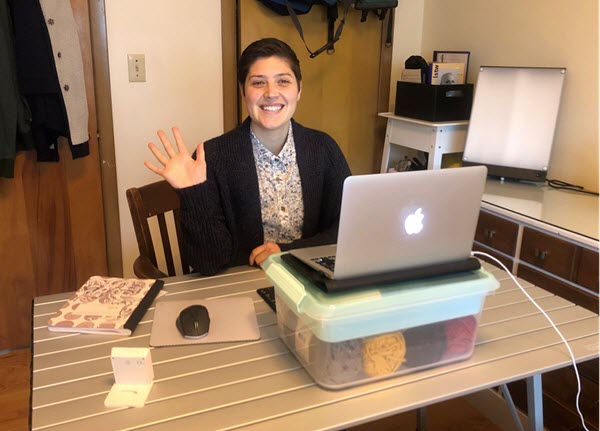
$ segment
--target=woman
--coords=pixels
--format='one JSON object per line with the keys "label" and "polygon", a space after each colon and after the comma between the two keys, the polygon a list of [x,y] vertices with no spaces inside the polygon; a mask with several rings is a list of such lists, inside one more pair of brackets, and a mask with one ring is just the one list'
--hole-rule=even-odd
{"label": "woman", "polygon": [[165,132],[157,131],[167,155],[165,157],[152,142],[148,146],[162,167],[145,162],[149,169],[165,178],[176,190],[180,199],[180,220],[187,260],[194,270],[206,275],[212,275],[229,266],[245,264],[260,264],[271,254],[295,248],[336,243],[343,182],[350,173],[346,160],[335,141],[325,133],[303,127],[292,119],[302,92],[302,80],[299,62],[293,50],[281,40],[269,38],[254,42],[245,49],[238,64],[238,82],[249,116],[238,128],[197,146],[194,159],[188,152],[178,129],[173,128],[177,151],[172,146]]}

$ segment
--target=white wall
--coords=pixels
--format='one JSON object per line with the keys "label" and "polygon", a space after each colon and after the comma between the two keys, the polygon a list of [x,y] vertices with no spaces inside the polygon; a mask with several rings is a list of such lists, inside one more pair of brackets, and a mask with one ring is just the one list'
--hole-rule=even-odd
{"label": "white wall", "polygon": [[[147,147],[148,142],[159,144],[156,133],[159,128],[170,132],[172,126],[179,126],[190,152],[200,142],[223,133],[222,57],[221,42],[221,6],[218,0],[106,0],[105,4],[116,163],[124,276],[133,276],[133,262],[138,254],[137,245],[125,194],[127,188],[147,184],[162,179],[143,166],[144,159],[156,162]],[[129,53],[146,55],[146,82],[128,82],[127,57]]]}
{"label": "white wall", "polygon": [[[581,0],[570,2],[562,0],[453,0],[424,0],[421,49],[412,53],[418,53],[430,62],[433,50],[467,50],[471,52],[469,72],[469,82],[476,83],[479,65],[512,66],[564,66],[568,68],[548,176],[598,190],[598,0]],[[408,55],[395,47],[393,63],[392,90],[399,78],[399,69]],[[396,37],[395,44],[403,44],[402,38]]]}

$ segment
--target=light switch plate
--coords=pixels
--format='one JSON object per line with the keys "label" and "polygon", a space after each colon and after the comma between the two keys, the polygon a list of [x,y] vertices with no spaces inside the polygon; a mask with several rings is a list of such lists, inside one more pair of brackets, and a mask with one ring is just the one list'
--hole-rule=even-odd
{"label": "light switch plate", "polygon": [[145,55],[143,54],[128,54],[128,68],[129,82],[145,82],[146,78]]}

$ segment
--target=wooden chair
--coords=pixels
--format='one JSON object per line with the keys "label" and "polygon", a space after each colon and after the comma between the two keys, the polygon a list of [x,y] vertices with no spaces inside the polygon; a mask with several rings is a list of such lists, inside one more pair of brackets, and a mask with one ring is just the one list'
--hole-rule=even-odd
{"label": "wooden chair", "polygon": [[[160,278],[177,275],[171,246],[171,240],[167,226],[165,214],[172,212],[175,223],[175,239],[178,246],[182,270],[182,274],[188,274],[190,270],[185,258],[182,245],[178,214],[179,210],[179,198],[168,182],[164,180],[137,188],[131,188],[126,191],[126,195],[135,231],[140,255],[136,259],[134,263],[134,274],[140,278]],[[167,275],[158,269],[156,253],[148,219],[153,217],[157,218],[160,234],[160,238],[167,268]]]}

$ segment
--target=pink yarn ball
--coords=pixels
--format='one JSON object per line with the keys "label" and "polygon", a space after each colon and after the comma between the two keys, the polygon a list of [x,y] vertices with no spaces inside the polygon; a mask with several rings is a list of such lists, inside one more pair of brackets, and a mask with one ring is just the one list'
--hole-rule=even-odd
{"label": "pink yarn ball", "polygon": [[473,315],[451,320],[446,322],[445,327],[447,347],[442,359],[450,359],[467,354],[473,349],[476,335],[477,321]]}

